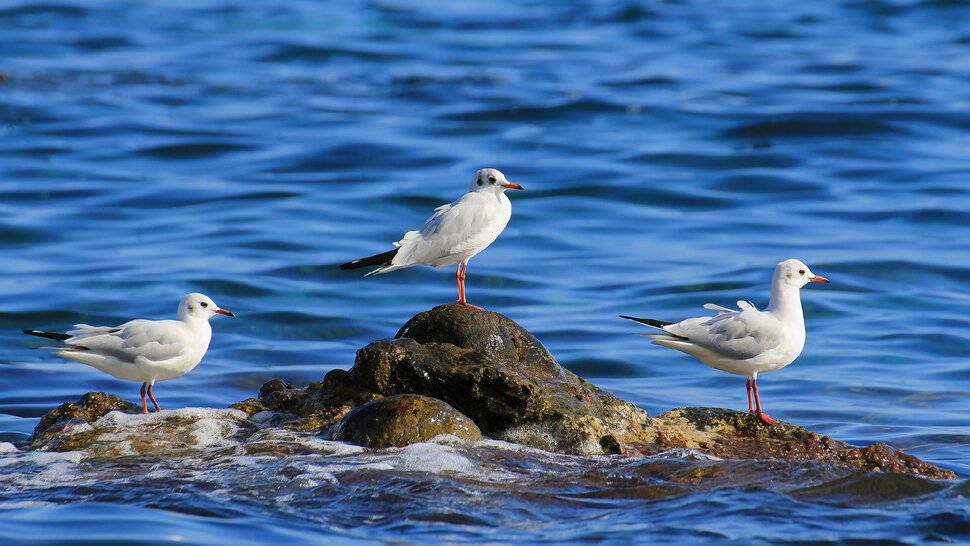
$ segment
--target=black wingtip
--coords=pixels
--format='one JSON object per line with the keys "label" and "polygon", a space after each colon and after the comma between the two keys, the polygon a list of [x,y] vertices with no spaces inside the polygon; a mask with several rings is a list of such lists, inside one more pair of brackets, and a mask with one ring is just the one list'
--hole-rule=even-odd
{"label": "black wingtip", "polygon": [[661,329],[665,326],[669,325],[674,324],[673,322],[663,321],[655,319],[632,317],[634,316],[619,315],[620,318],[628,319],[646,325],[656,328]]}
{"label": "black wingtip", "polygon": [[390,263],[397,253],[399,249],[395,248],[393,250],[372,256],[351,261],[340,265],[339,267],[341,270],[356,269],[374,265],[382,265]]}
{"label": "black wingtip", "polygon": [[48,332],[42,331],[25,329],[21,331],[26,334],[41,337],[58,341],[65,341],[73,336],[68,334],[53,332]]}

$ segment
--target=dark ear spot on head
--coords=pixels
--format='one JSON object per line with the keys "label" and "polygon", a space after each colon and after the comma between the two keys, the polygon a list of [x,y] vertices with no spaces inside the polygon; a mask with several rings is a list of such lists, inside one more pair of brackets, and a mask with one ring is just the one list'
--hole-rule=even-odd
{"label": "dark ear spot on head", "polygon": [[483,186],[483,181],[480,179],[477,180],[477,185],[481,186],[482,184]]}

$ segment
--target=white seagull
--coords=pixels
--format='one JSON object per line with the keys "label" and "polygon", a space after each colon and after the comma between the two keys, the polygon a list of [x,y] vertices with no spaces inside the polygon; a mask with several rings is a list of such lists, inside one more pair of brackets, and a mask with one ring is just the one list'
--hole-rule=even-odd
{"label": "white seagull", "polygon": [[342,264],[339,269],[353,269],[375,265],[380,266],[364,276],[392,271],[417,265],[429,265],[437,268],[457,264],[456,276],[459,304],[477,309],[481,308],[467,303],[465,292],[465,274],[468,261],[491,244],[503,231],[511,217],[511,203],[504,191],[510,189],[525,189],[518,184],[507,181],[502,172],[492,167],[478,170],[473,178],[469,191],[456,201],[437,208],[434,213],[419,230],[408,231],[399,242],[392,243],[397,249]]}
{"label": "white seagull", "polygon": [[63,333],[29,330],[23,330],[24,333],[63,342],[61,346],[39,348],[57,350],[55,355],[88,365],[120,379],[142,382],[141,397],[143,413],[148,413],[146,394],[150,397],[157,413],[161,409],[153,394],[153,387],[156,381],[163,381],[184,375],[198,365],[208,348],[212,332],[208,319],[217,314],[235,317],[231,311],[219,307],[208,297],[199,293],[190,293],[181,300],[178,310],[178,320],[153,320],[136,319],[114,327],[98,327],[78,323],[73,330]]}
{"label": "white seagull", "polygon": [[[807,265],[796,259],[788,259],[778,264],[773,273],[770,304],[764,311],[759,311],[748,301],[737,301],[739,310],[733,310],[713,304],[705,304],[705,308],[719,312],[716,316],[691,318],[675,323],[652,319],[620,316],[664,331],[664,334],[639,334],[653,339],[655,344],[675,349],[695,357],[710,367],[735,374],[747,376],[746,386],[750,413],[756,413],[763,422],[770,425],[778,422],[762,411],[757,385],[758,373],[778,370],[792,363],[802,351],[806,337],[803,313],[800,298],[800,289],[810,282],[829,283],[828,279],[811,272]],[[755,406],[751,405],[753,389]]]}

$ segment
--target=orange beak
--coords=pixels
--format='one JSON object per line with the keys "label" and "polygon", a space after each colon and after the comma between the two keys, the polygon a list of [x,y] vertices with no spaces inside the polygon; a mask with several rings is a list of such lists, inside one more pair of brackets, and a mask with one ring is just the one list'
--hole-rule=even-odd
{"label": "orange beak", "polygon": [[214,313],[219,314],[225,315],[231,317],[235,317],[234,313],[227,309],[220,308],[215,310]]}
{"label": "orange beak", "polygon": [[516,183],[511,182],[507,182],[507,183],[503,185],[504,188],[509,189],[524,190],[524,188],[520,185]]}
{"label": "orange beak", "polygon": [[811,282],[830,283],[830,281],[826,278],[818,275],[814,275],[816,276],[809,278],[810,283]]}

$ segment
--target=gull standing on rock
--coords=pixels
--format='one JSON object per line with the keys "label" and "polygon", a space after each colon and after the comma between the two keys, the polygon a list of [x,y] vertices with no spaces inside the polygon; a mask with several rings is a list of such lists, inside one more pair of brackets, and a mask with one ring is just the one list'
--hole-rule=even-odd
{"label": "gull standing on rock", "polygon": [[161,410],[152,391],[156,381],[163,381],[184,375],[198,365],[208,348],[212,332],[208,319],[217,314],[235,317],[231,311],[218,307],[208,296],[193,292],[182,299],[178,309],[178,320],[153,320],[136,319],[114,327],[97,327],[84,324],[75,325],[75,329],[64,333],[29,330],[23,330],[24,333],[63,342],[61,346],[39,348],[57,350],[55,355],[88,365],[120,379],[142,382],[141,397],[143,413],[148,413],[146,393],[154,405],[156,412]]}
{"label": "gull standing on rock", "polygon": [[339,269],[353,269],[375,265],[379,266],[365,276],[392,271],[417,265],[429,265],[437,268],[457,264],[456,276],[459,304],[477,309],[482,308],[469,304],[466,299],[465,288],[466,269],[468,261],[491,244],[505,228],[511,216],[511,203],[504,191],[510,189],[523,190],[522,186],[508,181],[499,170],[492,168],[478,170],[473,178],[469,191],[458,200],[437,208],[434,213],[419,230],[407,232],[400,241],[393,243],[396,248],[390,251],[342,264]]}
{"label": "gull standing on rock", "polygon": [[[828,279],[811,272],[807,265],[796,259],[789,259],[778,264],[774,270],[769,306],[763,311],[757,310],[750,302],[738,301],[739,310],[733,310],[712,304],[705,304],[705,308],[719,312],[716,316],[691,318],[675,323],[652,319],[620,316],[664,331],[664,334],[639,334],[654,339],[653,343],[690,354],[709,366],[726,372],[747,376],[746,386],[750,413],[756,413],[763,422],[770,425],[778,422],[762,411],[757,384],[758,373],[778,370],[792,363],[802,351],[806,337],[803,313],[800,298],[800,289],[810,282],[829,283]],[[752,390],[755,406],[752,405]]]}

